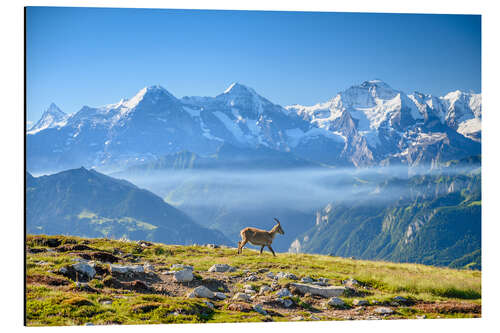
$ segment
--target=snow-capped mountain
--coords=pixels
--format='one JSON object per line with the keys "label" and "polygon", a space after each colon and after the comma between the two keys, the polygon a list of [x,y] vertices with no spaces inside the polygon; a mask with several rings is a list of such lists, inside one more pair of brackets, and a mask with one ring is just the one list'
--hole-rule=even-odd
{"label": "snow-capped mountain", "polygon": [[342,91],[329,101],[311,106],[292,105],[285,108],[290,112],[296,113],[316,126],[346,137],[346,151],[356,152],[351,159],[355,165],[363,165],[375,163],[389,163],[400,162],[411,165],[421,162],[432,162],[449,155],[457,154],[480,153],[480,145],[470,141],[480,142],[481,132],[481,95],[466,93],[458,91],[452,92],[443,97],[436,97],[419,93],[409,94],[393,89],[386,83],[379,80],[370,80]]}
{"label": "snow-capped mountain", "polygon": [[216,97],[185,97],[178,99],[161,86],[152,86],[141,89],[134,97],[99,107],[85,106],[74,114],[66,115],[53,104],[27,134],[27,158],[29,171],[56,169],[81,166],[104,168],[117,168],[156,159],[161,156],[188,150],[203,156],[213,154],[224,142],[243,149],[262,146],[279,151],[289,152],[306,159],[327,164],[363,166],[381,164],[400,163],[412,165],[480,153],[481,95],[455,91],[441,98],[417,93],[408,95],[379,80],[372,80],[349,88],[328,101],[311,106],[294,105],[282,107],[259,95],[254,89],[235,83]]}
{"label": "snow-capped mountain", "polygon": [[55,103],[51,103],[49,107],[44,111],[40,119],[29,129],[28,134],[34,134],[38,132],[47,128],[57,127],[60,126],[64,126],[67,119],[68,115],[61,110]]}

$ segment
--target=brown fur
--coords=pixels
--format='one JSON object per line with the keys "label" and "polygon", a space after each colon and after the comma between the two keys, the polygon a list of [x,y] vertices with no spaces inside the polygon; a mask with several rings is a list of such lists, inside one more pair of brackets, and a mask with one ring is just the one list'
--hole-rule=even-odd
{"label": "brown fur", "polygon": [[279,220],[275,218],[275,221],[278,223],[269,231],[263,230],[251,227],[248,227],[241,230],[240,233],[242,240],[238,242],[238,254],[242,253],[243,247],[249,242],[254,245],[261,246],[260,254],[262,254],[263,249],[266,245],[275,257],[276,256],[274,251],[271,246],[273,240],[277,232],[278,233],[283,235],[285,233],[281,227]]}

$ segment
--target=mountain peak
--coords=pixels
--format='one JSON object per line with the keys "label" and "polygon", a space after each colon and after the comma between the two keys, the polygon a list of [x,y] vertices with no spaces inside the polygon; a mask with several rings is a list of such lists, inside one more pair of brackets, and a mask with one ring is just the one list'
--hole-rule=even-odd
{"label": "mountain peak", "polygon": [[28,132],[28,134],[33,134],[44,129],[58,126],[64,123],[67,119],[68,115],[59,108],[56,104],[52,102],[47,109],[46,108],[41,117],[35,124]]}
{"label": "mountain peak", "polygon": [[371,79],[373,80],[368,80],[363,82],[360,86],[363,87],[381,87],[385,88],[392,89],[387,83],[379,79]]}
{"label": "mountain peak", "polygon": [[244,94],[256,94],[256,92],[251,88],[239,83],[240,82],[234,82],[225,90],[223,94],[231,94],[231,95],[235,94],[239,95]]}

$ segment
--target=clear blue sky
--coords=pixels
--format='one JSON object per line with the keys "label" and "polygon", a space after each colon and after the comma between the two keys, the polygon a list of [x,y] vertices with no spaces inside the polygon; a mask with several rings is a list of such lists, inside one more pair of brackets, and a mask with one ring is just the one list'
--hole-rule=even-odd
{"label": "clear blue sky", "polygon": [[83,105],[96,106],[116,102],[122,98],[131,97],[144,86],[159,84],[178,97],[189,95],[214,96],[222,92],[234,81],[253,87],[259,93],[273,102],[283,105],[296,103],[309,105],[325,101],[352,85],[375,78],[382,79],[393,87],[407,92],[418,91],[439,95],[458,89],[477,92],[481,92],[481,17],[476,15],[433,15],[235,11],[167,10],[31,7],[27,9],[27,88],[28,121],[36,121],[51,102],[55,102],[64,112],[71,113],[78,111]]}

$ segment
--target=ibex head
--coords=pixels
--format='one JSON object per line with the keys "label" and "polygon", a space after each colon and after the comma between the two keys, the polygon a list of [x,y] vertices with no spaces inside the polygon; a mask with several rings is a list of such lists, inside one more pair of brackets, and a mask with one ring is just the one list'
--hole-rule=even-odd
{"label": "ibex head", "polygon": [[279,234],[284,235],[284,232],[281,226],[280,221],[276,218],[273,219],[277,222],[277,226],[276,230]]}

